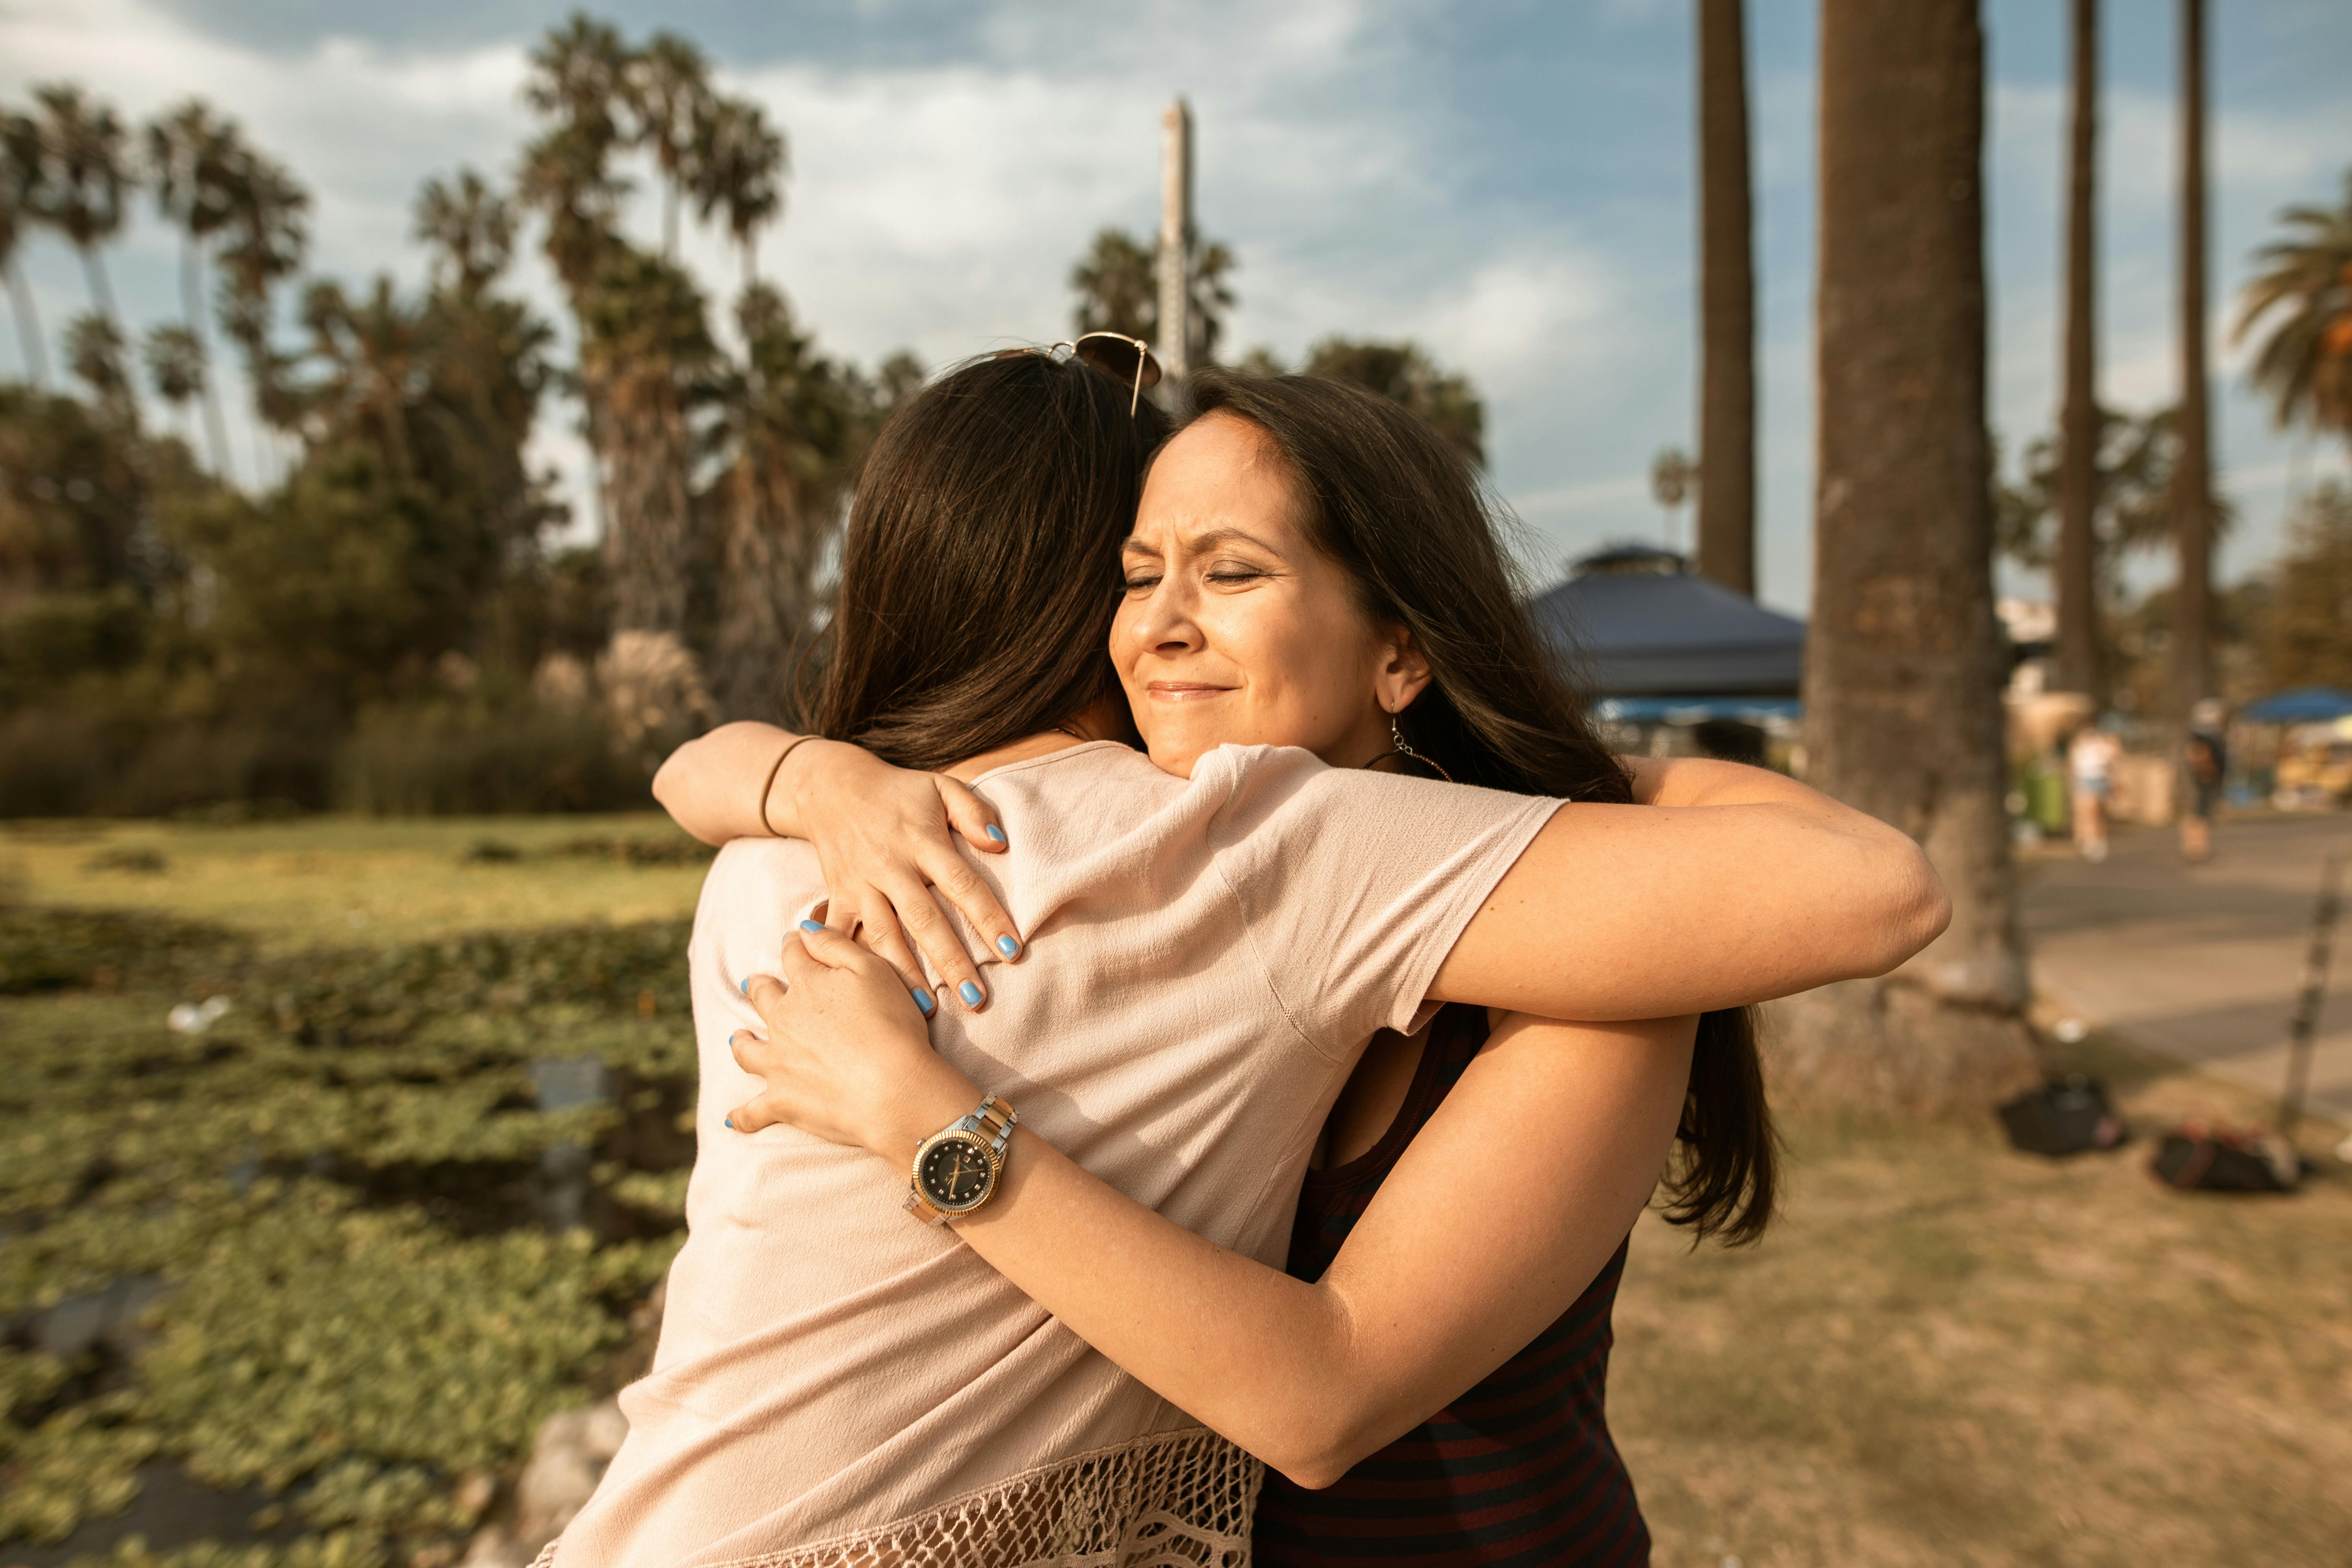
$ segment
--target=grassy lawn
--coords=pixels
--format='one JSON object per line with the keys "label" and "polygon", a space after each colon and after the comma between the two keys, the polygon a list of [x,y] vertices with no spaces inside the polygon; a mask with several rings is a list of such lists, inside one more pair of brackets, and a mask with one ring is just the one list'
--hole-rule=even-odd
{"label": "grassy lawn", "polygon": [[[630,817],[246,826],[18,825],[0,841],[0,1563],[226,1563],[194,1541],[233,1539],[240,1564],[449,1564],[512,1477],[545,1415],[604,1392],[634,1365],[630,1313],[676,1247],[691,1083],[681,949],[701,865],[658,818]],[[1785,1218],[1759,1249],[1691,1251],[1664,1225],[1644,1220],[1621,1300],[1612,1416],[1655,1531],[1660,1565],[2352,1563],[2352,1182],[2310,1130],[2322,1174],[2294,1198],[2182,1197],[2147,1176],[2147,1142],[2062,1163],[2011,1153],[1988,1128],[1796,1121]],[[2139,1131],[2188,1116],[2243,1122],[2268,1113],[2237,1089],[2094,1037],[2065,1051],[2115,1085]],[[544,1093],[551,1061],[597,1061],[603,1096],[568,1107]],[[218,994],[233,1005],[202,1035],[165,1027],[171,1005]],[[586,1220],[551,1235],[551,1213]]]}
{"label": "grassy lawn", "polygon": [[[659,814],[629,816],[389,820],[324,817],[234,826],[82,821],[0,824],[0,875],[26,902],[142,910],[223,922],[253,934],[272,952],[325,945],[389,945],[492,928],[565,925],[596,919],[616,923],[690,917],[704,868],[698,847]],[[635,843],[684,858],[669,865],[633,865],[614,848]]]}

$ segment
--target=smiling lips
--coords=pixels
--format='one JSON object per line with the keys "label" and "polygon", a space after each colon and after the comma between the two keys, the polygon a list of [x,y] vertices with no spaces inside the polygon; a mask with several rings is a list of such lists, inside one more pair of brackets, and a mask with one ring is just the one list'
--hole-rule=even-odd
{"label": "smiling lips", "polygon": [[1155,680],[1146,683],[1146,689],[1150,697],[1159,700],[1180,701],[1201,700],[1224,694],[1235,689],[1193,682]]}

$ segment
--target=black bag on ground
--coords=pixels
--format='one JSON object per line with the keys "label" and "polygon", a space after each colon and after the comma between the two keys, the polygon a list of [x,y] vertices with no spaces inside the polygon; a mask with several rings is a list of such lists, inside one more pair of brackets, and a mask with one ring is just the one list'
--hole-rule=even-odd
{"label": "black bag on ground", "polygon": [[2295,1190],[2295,1183],[2284,1179],[2278,1164],[2264,1151],[2227,1134],[2213,1136],[2198,1130],[2186,1129],[2165,1133],[2149,1167],[2161,1181],[2177,1189],[2246,1193],[2284,1193]]}
{"label": "black bag on ground", "polygon": [[2016,1098],[1999,1108],[1999,1114],[2012,1146],[2021,1151],[2056,1157],[2116,1146],[2125,1140],[2123,1121],[2115,1113],[2104,1082],[2079,1075],[2069,1075]]}

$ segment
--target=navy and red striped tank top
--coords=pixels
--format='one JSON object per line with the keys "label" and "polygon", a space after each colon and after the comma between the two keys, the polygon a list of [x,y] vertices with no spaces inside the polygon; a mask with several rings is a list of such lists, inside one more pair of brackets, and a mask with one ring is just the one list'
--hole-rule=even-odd
{"label": "navy and red striped tank top", "polygon": [[[1631,1480],[1605,1425],[1604,1399],[1612,1304],[1627,1254],[1622,1245],[1581,1297],[1541,1335],[1465,1394],[1321,1491],[1308,1490],[1269,1470],[1258,1506],[1254,1545],[1256,1562],[1270,1568],[1315,1568],[1539,1564],[1551,1568],[1639,1568],[1649,1563],[1650,1542]],[[1307,1281],[1319,1279],[1400,1156],[1478,1052],[1487,1034],[1484,1009],[1454,1005],[1441,1010],[1410,1089],[1392,1125],[1375,1146],[1356,1161],[1307,1176],[1294,1228],[1287,1272]]]}

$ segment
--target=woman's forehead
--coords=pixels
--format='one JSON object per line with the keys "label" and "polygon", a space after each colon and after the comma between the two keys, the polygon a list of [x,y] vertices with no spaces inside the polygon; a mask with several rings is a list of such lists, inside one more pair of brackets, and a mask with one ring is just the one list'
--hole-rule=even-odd
{"label": "woman's forehead", "polygon": [[1297,540],[1290,523],[1292,489],[1286,467],[1264,433],[1246,422],[1222,413],[1205,416],[1174,437],[1155,460],[1145,489],[1135,531],[1139,537],[1185,540],[1213,532],[1244,532],[1274,549]]}

